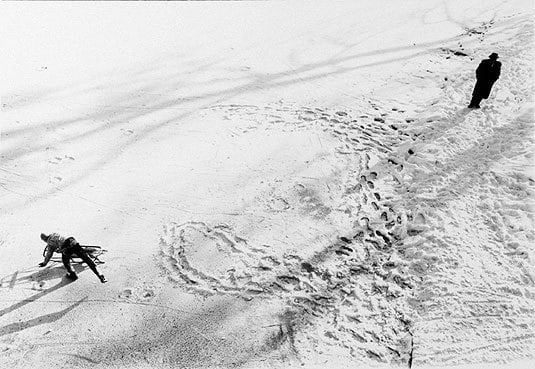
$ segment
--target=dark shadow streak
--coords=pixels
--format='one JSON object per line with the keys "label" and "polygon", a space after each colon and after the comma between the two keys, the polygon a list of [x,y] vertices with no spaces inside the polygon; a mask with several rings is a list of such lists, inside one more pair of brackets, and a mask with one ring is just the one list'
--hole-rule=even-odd
{"label": "dark shadow streak", "polygon": [[[0,285],[6,280],[10,280],[8,288],[13,289],[15,286],[26,283],[46,281],[56,279],[60,277],[65,274],[65,270],[63,266],[57,266],[53,267],[49,266],[39,269],[35,272],[29,275],[23,275],[26,273],[30,272],[36,268],[34,267],[23,270],[16,271],[15,273],[6,275],[0,279]],[[77,263],[72,263],[73,269],[78,273],[82,272],[87,268],[85,264]],[[22,277],[18,275],[23,274]]]}
{"label": "dark shadow streak", "polygon": [[0,328],[0,336],[16,333],[24,330],[30,328],[43,324],[55,322],[77,307],[86,300],[87,300],[87,296],[70,306],[58,312],[44,315],[24,322],[18,322],[10,324]]}
{"label": "dark shadow streak", "polygon": [[[522,142],[529,139],[533,133],[533,129],[530,124],[533,116],[533,108],[529,110],[518,116],[508,124],[495,129],[492,135],[474,141],[472,146],[463,151],[451,156],[448,161],[444,163],[441,172],[446,172],[454,175],[445,179],[439,176],[428,176],[425,181],[420,182],[418,188],[411,188],[414,200],[421,203],[424,199],[417,197],[422,193],[422,189],[434,186],[436,193],[446,192],[454,193],[457,198],[462,194],[468,193],[477,184],[470,180],[471,177],[474,173],[475,168],[484,173],[488,172],[491,166],[502,157],[507,158],[508,152],[501,152],[492,156],[488,156],[482,157],[483,147],[500,147],[507,137],[511,143],[509,147],[511,151],[517,147],[521,147]],[[459,163],[463,163],[467,159],[465,158],[478,157],[483,159],[475,166],[467,168],[464,172],[460,171]],[[435,138],[430,139],[427,137],[417,143],[422,143],[433,142]],[[434,183],[441,179],[440,185]]]}
{"label": "dark shadow streak", "polygon": [[27,299],[22,300],[19,302],[9,307],[0,310],[0,317],[22,307],[55,291],[67,285],[72,282],[72,281],[64,277],[59,283],[54,286],[35,295]]}
{"label": "dark shadow streak", "polygon": [[[332,72],[319,72],[312,76],[302,77],[295,77],[294,74],[315,69],[312,65],[292,71],[287,71],[265,76],[258,76],[253,80],[241,86],[196,96],[189,96],[188,99],[200,101],[216,97],[217,101],[206,101],[203,105],[192,108],[179,114],[152,125],[148,125],[141,129],[137,130],[135,135],[116,146],[87,169],[86,173],[90,173],[94,170],[102,167],[124,150],[142,137],[178,120],[186,118],[199,110],[226,99],[230,99],[246,91],[288,86],[293,84],[316,80],[325,77],[374,66],[391,63],[402,60],[406,60],[424,54],[425,50],[407,56],[351,67],[341,67]],[[23,206],[34,201],[39,198],[48,196],[58,192],[82,180],[88,174],[82,174],[65,183],[38,194],[29,197],[23,201]],[[136,118],[140,118],[155,111],[172,107],[177,104],[175,100],[170,100],[151,106],[146,113],[135,112]],[[80,139],[110,128],[106,123],[99,127],[63,140],[61,143],[68,143],[75,139]],[[20,150],[14,155],[10,155],[10,159],[17,158],[33,152],[43,150],[47,145],[40,145],[36,147],[30,147]],[[128,121],[132,114],[126,115],[122,114],[115,119],[111,127]],[[280,80],[284,77],[291,77],[287,80]]]}
{"label": "dark shadow streak", "polygon": [[[114,99],[112,106],[122,102],[146,107],[144,112],[124,112],[123,108],[113,109],[97,112],[88,115],[80,120],[73,119],[68,121],[75,123],[102,118],[109,115],[112,119],[92,127],[86,132],[66,138],[58,143],[67,143],[103,132],[126,123],[133,118],[139,119],[158,110],[176,108],[181,105],[177,100],[185,99],[189,102],[198,102],[198,106],[188,108],[179,114],[151,125],[143,125],[141,129],[136,129],[136,133],[114,147],[109,149],[101,158],[88,167],[87,173],[102,167],[118,156],[121,152],[146,135],[168,125],[191,115],[201,109],[209,107],[218,102],[238,96],[245,91],[249,92],[264,89],[287,86],[297,83],[308,82],[334,75],[338,75],[364,68],[397,62],[425,54],[429,49],[450,41],[457,40],[460,36],[415,45],[397,47],[350,55],[334,59],[328,58],[320,62],[304,65],[297,69],[291,69],[277,73],[251,76],[248,80],[244,77],[238,79],[241,85],[230,88],[226,88],[194,96],[181,96],[180,98],[164,99],[154,104],[152,95],[139,89],[137,98],[133,96],[131,92],[125,93],[123,99]],[[421,49],[417,52],[403,57],[386,59],[376,62],[348,67],[344,67],[339,64],[367,56],[385,54],[397,51],[409,50],[412,49]],[[23,206],[41,197],[54,194],[82,180],[88,174],[81,174],[67,182],[38,194],[29,196],[24,200],[14,201]],[[28,146],[10,153],[9,158],[14,159],[46,148],[46,144],[45,145]],[[173,86],[180,83],[175,77],[160,76],[161,83]],[[299,77],[300,73],[310,72],[327,66],[335,70],[327,72],[316,71],[314,75]],[[158,88],[157,84],[153,83],[151,89],[162,94],[167,89]],[[45,123],[45,125],[55,127],[55,123]],[[212,101],[208,99],[217,99]]]}
{"label": "dark shadow streak", "polygon": [[[266,82],[267,87],[286,86],[303,80],[315,79],[377,65],[392,63],[400,59],[389,59],[352,68],[345,68],[332,72],[327,72],[319,73],[312,77],[296,78],[291,81],[287,81],[277,82],[277,80],[292,74],[308,72],[326,67],[336,67],[336,65],[366,57],[378,55],[383,55],[407,50],[424,48],[424,50],[458,39],[459,35],[453,37],[447,38],[435,41],[406,46],[401,46],[371,51],[334,58],[328,58],[320,62],[305,64],[298,68],[284,71],[254,78],[250,82],[245,81],[242,85],[231,88],[227,88],[197,96],[190,96],[182,97],[191,100],[201,100],[219,96],[223,99],[228,93],[233,97],[235,92],[255,90],[266,88],[266,86],[258,86],[259,82]],[[177,105],[175,98],[171,101],[166,101],[159,104],[149,105],[147,110],[150,112],[163,108],[168,108],[173,105]],[[153,93],[146,91],[147,85],[143,85],[138,92],[132,91],[128,91],[127,101],[132,105],[132,95],[138,94],[142,96],[152,95]],[[4,134],[15,135],[20,131],[25,132],[29,130],[43,130],[42,125],[38,127],[22,128],[4,132]],[[79,121],[76,118],[58,123],[48,123],[44,126],[50,128],[63,126]],[[110,114],[109,110],[99,113],[90,115],[85,120],[92,120],[100,116],[106,116]],[[118,120],[125,121],[134,117],[139,117],[147,114],[127,114],[121,116]],[[171,79],[167,76],[162,76],[160,81],[173,84],[179,82]],[[155,86],[148,91],[158,91],[162,92],[160,88]],[[136,102],[141,105],[145,103],[146,98],[144,101]],[[192,73],[192,71],[183,71],[184,74]],[[62,142],[67,142],[73,138],[71,137]],[[245,76],[237,80],[246,80]],[[412,56],[420,55],[419,51]],[[117,104],[111,103],[112,106]]]}
{"label": "dark shadow streak", "polygon": [[76,354],[72,354],[62,353],[62,355],[68,356],[83,360],[89,362],[93,364],[99,364],[99,362],[91,359],[91,358],[86,357],[81,355]]}

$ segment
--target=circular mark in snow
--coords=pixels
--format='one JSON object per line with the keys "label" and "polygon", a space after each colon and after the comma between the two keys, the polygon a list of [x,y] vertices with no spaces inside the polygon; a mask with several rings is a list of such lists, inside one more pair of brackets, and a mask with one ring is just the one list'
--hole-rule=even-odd
{"label": "circular mark in snow", "polygon": [[225,225],[217,225],[212,227],[202,222],[189,222],[164,229],[164,234],[160,240],[161,254],[163,258],[163,264],[172,279],[182,282],[186,282],[189,286],[211,293],[215,290],[229,292],[255,289],[249,267],[257,262],[258,257],[250,254],[246,240],[232,234],[231,229]]}

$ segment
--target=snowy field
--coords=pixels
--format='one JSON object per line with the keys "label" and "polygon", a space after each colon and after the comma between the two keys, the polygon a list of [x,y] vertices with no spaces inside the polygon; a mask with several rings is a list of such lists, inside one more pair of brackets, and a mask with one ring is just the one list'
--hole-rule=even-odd
{"label": "snowy field", "polygon": [[[534,1],[414,1],[137,2],[1,3],[2,60],[0,146],[0,368],[308,368],[406,367],[535,368],[535,283],[533,58]],[[100,245],[107,250],[98,268],[110,281],[102,285],[85,264],[76,264],[79,280],[68,282],[61,261],[39,268],[45,244],[39,239],[40,232],[75,236],[82,244]],[[480,110],[466,110],[475,81],[475,69],[492,52],[499,53],[503,73]]]}

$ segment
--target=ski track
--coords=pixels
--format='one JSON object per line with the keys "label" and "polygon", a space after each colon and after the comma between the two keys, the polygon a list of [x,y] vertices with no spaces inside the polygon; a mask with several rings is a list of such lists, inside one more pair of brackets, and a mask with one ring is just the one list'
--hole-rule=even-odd
{"label": "ski track", "polygon": [[[522,172],[532,157],[532,110],[520,110],[532,95],[530,57],[524,45],[532,42],[532,23],[519,24],[509,46],[485,44],[485,33],[493,27],[490,23],[467,31],[459,43],[477,36],[480,47],[516,57],[507,62],[493,94],[481,110],[473,111],[461,108],[469,101],[473,79],[472,70],[456,75],[442,84],[442,97],[419,114],[399,105],[388,107],[369,101],[349,109],[337,110],[320,107],[233,105],[212,106],[208,113],[221,115],[223,119],[238,123],[239,134],[271,127],[290,131],[320,127],[340,139],[339,156],[350,156],[355,168],[342,181],[343,193],[336,204],[324,204],[301,184],[269,193],[261,200],[265,212],[281,214],[293,220],[307,213],[326,219],[336,210],[348,215],[355,224],[352,235],[341,235],[337,241],[325,241],[322,249],[311,255],[288,253],[283,249],[250,242],[226,224],[210,224],[201,221],[165,225],[161,240],[161,261],[170,278],[188,289],[205,294],[231,294],[245,298],[280,298],[286,301],[292,317],[292,344],[298,356],[311,357],[335,350],[363,363],[384,362],[413,365],[508,361],[532,357],[535,351],[534,316],[534,274],[529,258],[534,237],[532,207],[526,203],[532,195],[534,180]],[[198,256],[215,260],[209,269],[194,260]],[[444,63],[444,51],[432,55],[436,63]]]}

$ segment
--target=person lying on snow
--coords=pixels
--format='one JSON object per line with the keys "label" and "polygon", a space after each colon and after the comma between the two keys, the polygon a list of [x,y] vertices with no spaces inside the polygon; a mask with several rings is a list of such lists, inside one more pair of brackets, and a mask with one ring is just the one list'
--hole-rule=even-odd
{"label": "person lying on snow", "polygon": [[68,273],[67,273],[66,277],[72,280],[76,280],[78,278],[71,265],[71,257],[74,255],[82,259],[97,276],[100,280],[102,284],[108,282],[103,275],[99,273],[94,262],[87,253],[75,239],[74,237],[65,238],[56,233],[48,235],[41,233],[40,238],[47,243],[47,249],[44,261],[39,264],[40,267],[45,267],[50,260],[54,252],[62,253],[62,261],[64,266]]}

